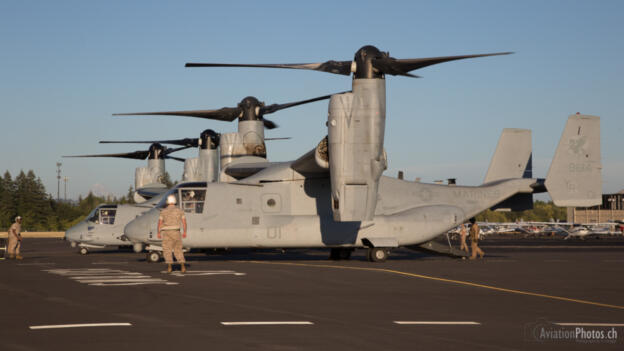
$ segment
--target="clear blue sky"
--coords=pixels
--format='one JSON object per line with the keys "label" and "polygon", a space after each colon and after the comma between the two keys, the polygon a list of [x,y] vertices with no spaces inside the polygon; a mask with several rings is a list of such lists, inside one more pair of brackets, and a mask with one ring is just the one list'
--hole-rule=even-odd
{"label": "clear blue sky", "polygon": [[[444,63],[415,72],[425,78],[388,77],[386,147],[389,157],[388,176],[405,169],[407,178],[421,177],[424,182],[457,176],[459,184],[480,184],[502,129],[508,127],[533,129],[534,175],[545,176],[567,116],[576,112],[601,116],[604,192],[613,192],[624,188],[624,12],[623,1],[357,1],[247,1],[0,1],[0,114],[3,126],[0,171],[34,170],[50,193],[56,193],[55,162],[63,162],[63,175],[70,177],[69,194],[73,199],[95,187],[122,196],[133,183],[135,167],[144,166],[146,162],[121,159],[61,159],[60,155],[133,151],[141,146],[99,145],[98,140],[195,137],[206,127],[225,132],[235,131],[236,124],[180,117],[112,118],[111,113],[181,109],[205,109],[232,106],[249,94],[269,103],[287,102],[350,89],[350,78],[312,71],[233,69],[184,69],[184,62],[235,62],[260,63],[319,62],[331,59],[349,60],[360,46],[372,44],[398,58],[515,51],[515,55]],[[279,112],[271,116],[282,128],[267,132],[267,136],[292,136],[293,140],[269,142],[268,151],[270,160],[292,160],[313,147],[326,133],[327,102],[320,102]],[[180,178],[183,164],[170,160],[166,167],[175,180]],[[196,157],[196,150],[179,153],[181,157]]]}

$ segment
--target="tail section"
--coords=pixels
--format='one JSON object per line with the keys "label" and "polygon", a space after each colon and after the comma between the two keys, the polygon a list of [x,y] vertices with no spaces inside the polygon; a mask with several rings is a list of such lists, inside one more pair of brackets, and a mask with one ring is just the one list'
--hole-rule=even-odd
{"label": "tail section", "polygon": [[556,206],[569,206],[588,207],[598,205],[602,202],[602,196],[600,138],[600,117],[576,114],[569,117],[556,151],[546,179],[545,186]]}
{"label": "tail section", "polygon": [[516,178],[532,178],[532,150],[531,131],[526,129],[519,129],[507,128],[503,130],[493,157],[489,166],[484,182],[487,183],[498,180]]}

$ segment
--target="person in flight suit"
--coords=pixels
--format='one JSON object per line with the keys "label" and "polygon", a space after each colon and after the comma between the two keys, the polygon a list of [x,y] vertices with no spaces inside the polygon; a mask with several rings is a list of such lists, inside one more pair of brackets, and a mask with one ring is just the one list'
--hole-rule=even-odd
{"label": "person in flight suit", "polygon": [[[163,255],[168,266],[167,272],[171,273],[173,261],[172,250],[176,259],[181,266],[181,272],[186,273],[185,260],[182,248],[182,238],[186,238],[187,230],[187,225],[184,212],[176,206],[176,199],[174,195],[169,195],[167,198],[167,206],[165,209],[161,210],[158,225],[158,239],[162,238]],[[180,230],[180,224],[182,224],[182,236]]]}
{"label": "person in flight suit", "polygon": [[471,224],[469,233],[471,240],[471,245],[472,253],[470,259],[476,259],[478,253],[480,258],[483,258],[484,254],[484,252],[478,247],[479,233],[480,230],[475,218],[473,217],[469,219]]}
{"label": "person in flight suit", "polygon": [[12,224],[8,232],[8,245],[7,250],[9,259],[14,259],[21,260],[24,258],[20,254],[21,243],[22,239],[21,234],[21,227],[22,219],[19,215],[15,219],[15,223]]}
{"label": "person in flight suit", "polygon": [[463,222],[460,226],[460,241],[461,245],[460,246],[460,250],[464,251],[468,253],[469,251],[468,247],[466,243],[466,234],[467,234],[465,226]]}

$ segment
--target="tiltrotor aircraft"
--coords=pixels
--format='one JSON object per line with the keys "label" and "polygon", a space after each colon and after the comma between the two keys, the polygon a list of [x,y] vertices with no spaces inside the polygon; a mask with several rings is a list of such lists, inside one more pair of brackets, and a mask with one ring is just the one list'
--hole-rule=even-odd
{"label": "tiltrotor aircraft", "polygon": [[[264,140],[277,140],[286,138],[264,138],[264,127],[271,129],[278,127],[272,121],[263,119],[263,115],[284,109],[329,98],[331,94],[311,99],[282,104],[274,104],[266,106],[253,97],[247,97],[235,108],[223,108],[219,110],[188,111],[157,113],[152,114],[175,114],[190,113],[215,117],[228,112],[234,118],[226,117],[221,119],[231,121],[239,116],[239,132],[220,134],[210,129],[204,130],[198,138],[151,141],[103,141],[99,143],[151,143],[150,150],[116,154],[83,155],[63,157],[116,157],[136,159],[148,159],[148,168],[137,168],[135,179],[135,204],[116,205],[110,204],[103,204],[94,209],[85,219],[66,231],[65,239],[71,242],[72,247],[78,246],[80,254],[88,254],[90,248],[103,248],[107,246],[127,246],[129,242],[124,235],[123,229],[128,222],[155,205],[167,189],[161,181],[165,171],[164,159],[169,158],[184,162],[183,182],[176,187],[205,186],[206,182],[214,182],[219,180],[219,175],[226,179],[234,179],[226,172],[220,173],[219,163],[225,168],[232,163],[238,162],[242,159],[256,163],[267,163]],[[199,148],[198,158],[181,159],[168,154],[191,147]],[[133,243],[134,252],[143,251],[143,243]],[[173,144],[181,147],[170,149],[162,146],[161,144]],[[247,168],[244,174],[251,174],[260,168]],[[157,246],[152,246],[151,250],[162,250]]]}
{"label": "tiltrotor aircraft", "polygon": [[[530,137],[527,145],[526,132],[505,131],[502,135],[486,176],[485,183],[480,186],[454,186],[417,183],[381,176],[387,166],[387,158],[383,148],[386,112],[385,74],[417,77],[408,72],[427,66],[454,60],[505,54],[507,53],[411,59],[396,59],[372,46],[366,46],[358,50],[353,61],[329,61],[322,63],[292,64],[187,64],[188,67],[260,67],[306,69],[346,75],[353,73],[352,92],[333,95],[330,100],[327,122],[328,133],[318,146],[294,161],[270,164],[233,164],[227,168],[233,173],[238,169],[257,168],[253,174],[229,182],[209,183],[206,187],[179,189],[168,192],[177,195],[179,206],[187,212],[188,234],[182,245],[187,248],[226,248],[247,247],[270,248],[302,248],[323,247],[332,248],[332,256],[348,258],[353,248],[367,248],[370,261],[385,261],[390,249],[402,246],[424,245],[435,237],[462,223],[485,209],[500,206],[512,209],[525,208],[532,205],[531,194],[548,191],[557,206],[592,206],[601,202],[599,117],[574,115],[569,118],[546,179],[532,178]],[[157,244],[157,224],[162,203],[131,222],[125,228],[126,235],[131,241]]]}
{"label": "tiltrotor aircraft", "polygon": [[130,243],[123,236],[123,229],[128,222],[144,212],[158,202],[158,196],[168,190],[162,182],[165,171],[165,159],[184,160],[170,155],[172,153],[190,147],[185,145],[179,148],[167,148],[158,143],[151,143],[149,149],[126,153],[66,156],[62,157],[106,157],[125,158],[143,160],[147,159],[148,163],[147,167],[138,167],[135,172],[135,189],[134,200],[138,203],[134,205],[122,205],[104,204],[97,207],[82,221],[65,231],[65,239],[69,241],[74,248],[78,245],[80,254],[87,254],[90,248],[102,248],[106,246],[125,246]]}

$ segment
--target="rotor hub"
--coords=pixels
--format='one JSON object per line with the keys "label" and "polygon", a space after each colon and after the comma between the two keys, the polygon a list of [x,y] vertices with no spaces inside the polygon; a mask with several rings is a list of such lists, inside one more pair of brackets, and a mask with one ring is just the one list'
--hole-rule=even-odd
{"label": "rotor hub", "polygon": [[384,73],[374,68],[373,64],[373,60],[385,58],[389,57],[389,53],[380,51],[379,49],[374,46],[368,45],[361,48],[356,52],[354,57],[355,67],[354,78],[357,79],[364,78],[368,79],[375,78],[384,78]]}

